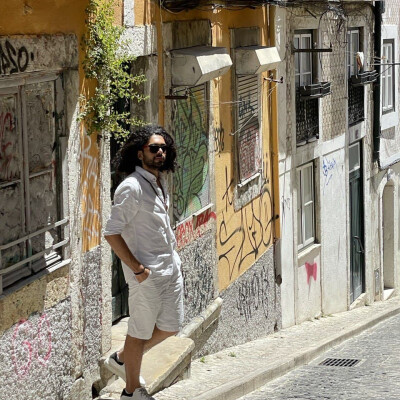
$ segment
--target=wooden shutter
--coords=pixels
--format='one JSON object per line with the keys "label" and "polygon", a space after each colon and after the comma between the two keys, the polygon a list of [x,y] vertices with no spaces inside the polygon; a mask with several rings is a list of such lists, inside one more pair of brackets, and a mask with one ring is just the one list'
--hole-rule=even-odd
{"label": "wooden shutter", "polygon": [[246,180],[256,173],[261,169],[261,145],[259,123],[260,108],[259,95],[259,81],[260,77],[257,75],[238,75],[237,80],[237,144],[239,172],[240,181]]}

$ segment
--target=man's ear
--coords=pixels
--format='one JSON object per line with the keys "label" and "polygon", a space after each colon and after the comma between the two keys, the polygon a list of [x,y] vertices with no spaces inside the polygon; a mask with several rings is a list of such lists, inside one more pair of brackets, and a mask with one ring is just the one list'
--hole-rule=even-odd
{"label": "man's ear", "polygon": [[137,154],[138,155],[138,159],[142,161],[143,159],[143,151],[141,150],[139,150]]}

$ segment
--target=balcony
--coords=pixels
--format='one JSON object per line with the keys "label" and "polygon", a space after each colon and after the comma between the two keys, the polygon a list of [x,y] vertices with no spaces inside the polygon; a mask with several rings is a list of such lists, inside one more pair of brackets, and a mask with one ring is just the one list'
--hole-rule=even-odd
{"label": "balcony", "polygon": [[351,84],[351,78],[348,86],[348,123],[350,127],[360,122],[364,121],[364,85],[355,86]]}
{"label": "balcony", "polygon": [[297,146],[301,146],[314,141],[319,138],[319,121],[318,102],[318,98],[309,98],[303,97],[300,93],[300,88],[297,88],[296,93],[296,138]]}

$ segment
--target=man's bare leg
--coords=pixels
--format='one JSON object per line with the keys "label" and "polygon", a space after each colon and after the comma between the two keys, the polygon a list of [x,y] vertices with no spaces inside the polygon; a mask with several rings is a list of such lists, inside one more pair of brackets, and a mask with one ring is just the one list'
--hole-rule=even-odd
{"label": "man's bare leg", "polygon": [[160,343],[167,338],[176,334],[178,332],[173,332],[163,331],[159,329],[155,326],[152,336],[149,340],[145,341],[144,348],[144,352],[146,352],[159,343]]}
{"label": "man's bare leg", "polygon": [[[159,329],[155,326],[152,336],[149,340],[145,340],[144,343],[144,353],[157,344],[160,343],[167,338],[176,334],[178,332],[171,332],[163,331]],[[121,362],[125,363],[125,350],[123,347],[118,353],[118,358]]]}
{"label": "man's bare leg", "polygon": [[142,359],[143,355],[145,340],[135,338],[128,335],[126,337],[124,349],[120,354],[119,352],[118,358],[125,364],[126,378],[126,390],[128,393],[132,393],[138,388],[140,388],[139,378]]}

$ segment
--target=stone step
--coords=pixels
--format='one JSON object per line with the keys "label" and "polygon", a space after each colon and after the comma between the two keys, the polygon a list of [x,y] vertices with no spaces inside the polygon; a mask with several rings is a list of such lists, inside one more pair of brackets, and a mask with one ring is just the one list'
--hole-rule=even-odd
{"label": "stone step", "polygon": [[[184,379],[190,376],[190,369],[192,353],[195,347],[193,339],[173,336],[168,338],[161,343],[155,346],[144,355],[142,364],[141,373],[146,382],[146,389],[151,394],[159,391],[182,379]],[[102,389],[98,398],[99,400],[114,399],[119,399],[121,392],[125,386],[125,382],[119,378]]]}

